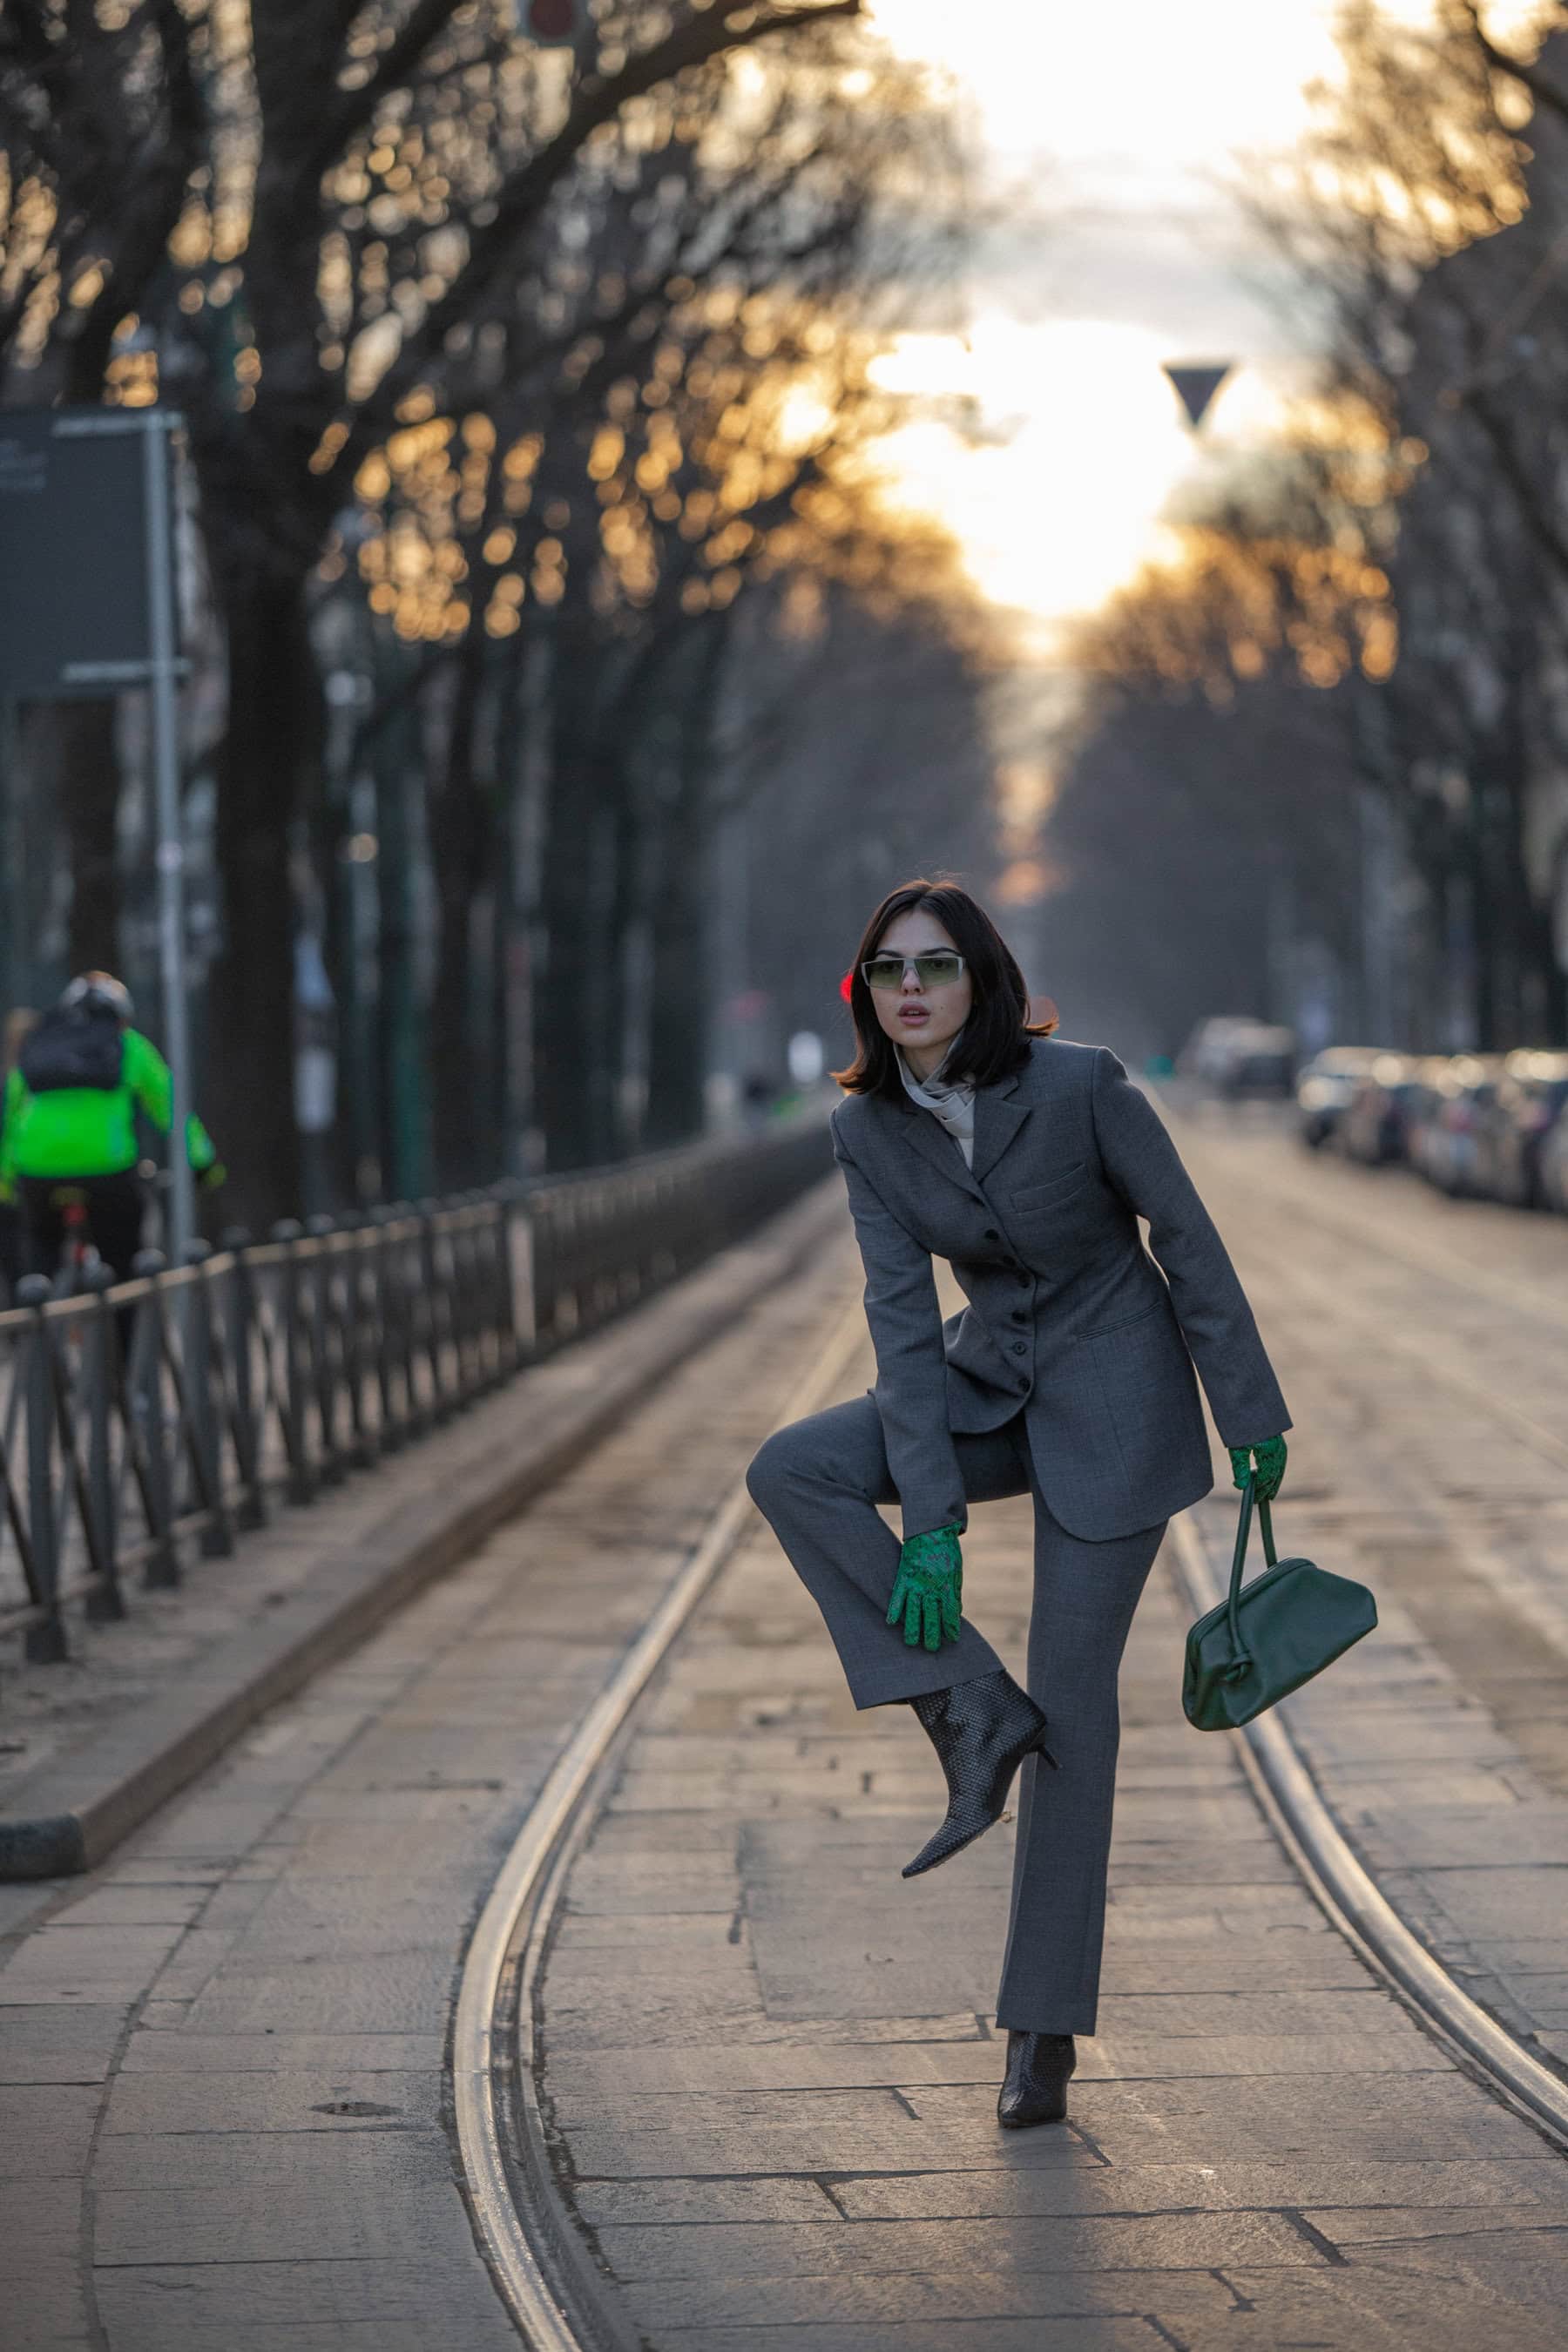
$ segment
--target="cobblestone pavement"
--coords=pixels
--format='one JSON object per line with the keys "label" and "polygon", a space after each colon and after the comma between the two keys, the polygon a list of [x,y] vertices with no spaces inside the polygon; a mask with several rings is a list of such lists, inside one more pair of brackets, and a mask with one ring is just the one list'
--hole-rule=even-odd
{"label": "cobblestone pavement", "polygon": [[[565,2194],[650,2352],[1085,2352],[1556,2348],[1568,2287],[1568,2168],[1444,2059],[1315,1911],[1255,1810],[1229,1743],[1191,1734],[1178,1710],[1181,1608],[1158,1568],[1131,1642],[1102,2031],[1084,2045],[1069,2127],[1003,2137],[991,2112],[1003,2056],[989,2011],[1004,1932],[1008,1831],[909,1885],[897,1872],[941,1810],[941,1775],[904,1710],[849,1711],[826,1636],[765,1528],[749,1535],[643,1706],[607,1806],[574,1870],[542,1985],[544,2093]],[[54,1889],[40,1918],[16,1910],[0,1979],[0,2342],[127,2352],[478,2352],[515,2341],[472,2245],[443,2118],[442,2050],[468,1924],[553,1756],[856,1288],[848,1240],[669,1381],[617,1438],[165,1812],[97,1877]],[[1433,1918],[1512,2023],[1561,2042],[1568,1668],[1551,1634],[1568,1534],[1568,1442],[1551,1458],[1568,1324],[1548,1286],[1568,1265],[1568,1225],[1466,1209],[1296,1153],[1266,1123],[1186,1124],[1181,1139],[1252,1290],[1298,1420],[1281,1536],[1378,1585],[1386,1631],[1327,1679],[1296,1725],[1384,1885]],[[965,1587],[986,1630],[1021,1656],[1027,1506],[976,1511]]]}
{"label": "cobblestone pavement", "polygon": [[[821,1267],[775,1293],[657,1390],[623,1431],[363,1648],[274,1715],[94,1874],[44,1888],[0,1888],[0,2345],[13,2352],[487,2352],[517,2341],[472,2241],[445,2124],[444,2058],[457,1972],[470,1924],[552,1761],[795,1385],[826,1322],[842,1314],[848,1265],[843,1237]],[[520,1430],[530,1409],[526,1379],[506,1393]],[[439,1436],[421,1453],[434,1477],[447,1457]],[[647,1312],[680,1312],[674,1294]]]}
{"label": "cobblestone pavement", "polygon": [[[1135,1626],[1124,1676],[1122,1753],[1101,2030],[1082,2053],[1068,2128],[1004,2136],[993,2118],[1004,2053],[991,2010],[1005,1926],[1010,1834],[1001,1829],[930,1877],[906,1885],[898,1870],[941,1812],[941,1774],[904,1709],[853,1714],[816,1617],[763,1528],[738,1554],[648,1703],[599,1828],[574,1871],[543,1987],[544,2084],[574,2207],[647,2344],[670,2352],[1189,2352],[1502,2346],[1521,2352],[1559,2345],[1568,2278],[1568,2166],[1449,2064],[1370,1976],[1303,1892],[1254,1805],[1229,1743],[1192,1735],[1178,1712],[1183,1612],[1158,1570]],[[1022,1657],[1028,1504],[976,1511],[966,1547],[966,1602],[1009,1656]]]}
{"label": "cobblestone pavement", "polygon": [[[1568,2072],[1568,1221],[1445,1198],[1403,1171],[1366,1171],[1305,1152],[1271,1119],[1213,1114],[1181,1125],[1181,1141],[1255,1298],[1297,1423],[1278,1530],[1282,1543],[1373,1584],[1383,1622],[1379,1635],[1290,1704],[1291,1725],[1343,1827],[1393,1903],[1468,1990],[1540,2055]],[[1233,1512],[1216,1498],[1196,1515],[1213,1559],[1228,1567]]]}

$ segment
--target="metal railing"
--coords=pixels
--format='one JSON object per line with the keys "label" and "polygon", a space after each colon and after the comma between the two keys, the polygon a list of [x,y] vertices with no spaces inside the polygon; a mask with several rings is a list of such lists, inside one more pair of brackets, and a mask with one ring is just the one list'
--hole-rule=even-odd
{"label": "metal railing", "polygon": [[566,1340],[589,1330],[741,1236],[829,1170],[827,1127],[816,1117],[770,1134],[681,1147],[619,1167],[376,1211],[359,1221],[279,1224],[264,1244],[230,1234],[221,1252],[198,1243],[177,1269],[144,1252],[129,1284],[89,1270],[78,1295],[60,1298],[33,1276],[0,1320],[0,1633],[23,1633],[29,1660],[54,1663],[69,1655],[65,1612],[77,1604],[99,1622],[122,1618],[132,1579],[153,1590],[179,1585],[189,1544],[212,1557],[232,1553],[239,1532],[267,1524],[280,1501],[300,1505],[437,1426]]}

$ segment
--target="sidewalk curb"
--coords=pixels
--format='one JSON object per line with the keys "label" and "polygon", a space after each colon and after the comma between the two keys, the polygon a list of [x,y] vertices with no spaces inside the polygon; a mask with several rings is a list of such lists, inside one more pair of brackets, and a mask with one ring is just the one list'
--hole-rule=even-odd
{"label": "sidewalk curb", "polygon": [[[358,1543],[334,1548],[329,1539],[305,1586],[261,1621],[226,1637],[186,1683],[108,1727],[71,1758],[49,1763],[18,1790],[19,1808],[0,1818],[0,1884],[71,1875],[96,1867],[125,1836],[218,1757],[255,1719],[354,1647],[422,1589],[453,1569],[497,1528],[570,1469],[660,1379],[710,1342],[802,1266],[842,1224],[842,1197],[836,1178],[822,1181],[744,1242],[507,1387],[416,1450],[439,1474],[439,1444],[477,1428],[501,1403],[526,1401],[531,1381],[555,1381],[537,1419],[497,1464],[493,1449],[476,1444],[479,1483],[464,1478],[458,1502],[447,1486],[413,1510],[402,1505]],[[311,1507],[327,1538],[331,1503]]]}

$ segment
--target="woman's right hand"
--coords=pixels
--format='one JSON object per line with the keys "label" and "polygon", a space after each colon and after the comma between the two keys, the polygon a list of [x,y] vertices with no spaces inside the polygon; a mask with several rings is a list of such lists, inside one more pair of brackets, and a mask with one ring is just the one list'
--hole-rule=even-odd
{"label": "woman's right hand", "polygon": [[945,1641],[956,1640],[962,1629],[962,1558],[957,1522],[904,1540],[887,1618],[889,1626],[903,1622],[906,1646],[923,1646],[934,1654]]}

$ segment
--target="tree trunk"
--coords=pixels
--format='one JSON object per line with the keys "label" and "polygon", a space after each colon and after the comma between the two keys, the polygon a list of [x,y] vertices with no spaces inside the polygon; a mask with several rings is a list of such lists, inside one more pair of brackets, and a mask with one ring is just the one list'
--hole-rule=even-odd
{"label": "tree trunk", "polygon": [[302,581],[262,574],[234,593],[226,614],[230,696],[216,824],[216,851],[223,894],[223,945],[209,984],[212,1052],[202,1106],[230,1172],[226,1212],[259,1233],[279,1216],[299,1213],[301,1156],[293,1109],[295,903],[290,874],[291,832],[320,745],[319,683],[309,641]]}
{"label": "tree trunk", "polygon": [[476,629],[464,646],[451,709],[447,714],[445,772],[430,809],[430,845],[437,902],[437,961],[431,1003],[429,1037],[434,1093],[434,1155],[437,1190],[457,1191],[493,1178],[499,1171],[487,1160],[489,1123],[482,1110],[489,1065],[482,1033],[489,1020],[479,1013],[479,901],[490,877],[493,824],[484,784],[477,773],[476,744],[484,680],[485,640]]}
{"label": "tree trunk", "polygon": [[688,780],[667,825],[659,882],[652,906],[651,1016],[648,1044],[648,1097],[645,1139],[650,1150],[684,1141],[700,1133],[704,1123],[709,995],[706,950],[709,931],[704,887],[704,795]]}

